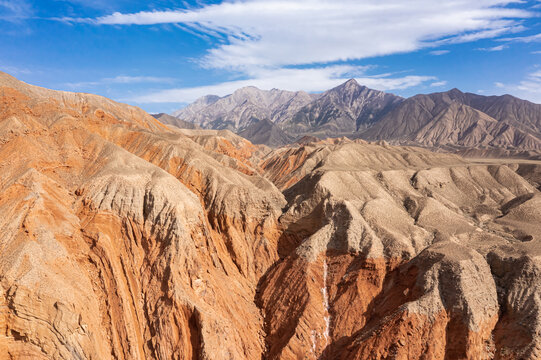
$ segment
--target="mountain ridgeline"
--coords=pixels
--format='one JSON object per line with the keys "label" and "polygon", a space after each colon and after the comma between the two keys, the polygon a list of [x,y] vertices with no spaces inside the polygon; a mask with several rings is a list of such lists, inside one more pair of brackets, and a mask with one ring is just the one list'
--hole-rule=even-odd
{"label": "mountain ridgeline", "polygon": [[[405,99],[401,97],[359,85],[356,80],[352,79],[321,94],[284,91],[275,89],[268,91],[250,87],[240,89],[225,97],[206,96],[173,114],[174,118],[209,129],[228,129],[258,144],[265,144],[274,147],[290,143],[304,136],[314,136],[320,138],[344,136],[369,140],[384,140],[398,144],[410,144],[428,147],[440,147],[464,151],[473,149],[475,154],[487,151],[523,153],[530,155],[541,152],[541,106],[509,95],[497,96],[484,96],[453,89],[446,92],[418,95]],[[161,120],[167,123],[176,124],[171,118]]]}

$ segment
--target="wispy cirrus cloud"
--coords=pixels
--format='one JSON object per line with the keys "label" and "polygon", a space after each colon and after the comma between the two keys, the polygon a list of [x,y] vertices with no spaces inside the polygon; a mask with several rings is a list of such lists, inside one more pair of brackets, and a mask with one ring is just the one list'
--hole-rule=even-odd
{"label": "wispy cirrus cloud", "polygon": [[107,84],[130,84],[153,83],[170,83],[174,82],[174,79],[165,77],[139,76],[127,76],[121,75],[116,77],[104,78],[94,81],[89,81],[73,83],[67,83],[66,85],[71,88],[74,89],[89,87]]}
{"label": "wispy cirrus cloud", "polygon": [[[527,29],[525,27],[515,22],[511,22],[507,20],[502,20],[500,21],[494,21],[492,24],[495,28],[478,31],[474,31],[461,34],[442,39],[434,42],[436,45],[465,43],[478,41],[479,40],[496,38],[510,33],[518,33]],[[500,26],[496,25],[500,23]]]}
{"label": "wispy cirrus cloud", "polygon": [[447,81],[436,81],[438,82],[434,82],[430,84],[430,87],[442,87],[447,85]]}
{"label": "wispy cirrus cloud", "polygon": [[492,52],[501,51],[509,47],[506,45],[500,45],[498,46],[491,47],[485,48],[477,48],[475,49],[479,51],[483,51]]}
{"label": "wispy cirrus cloud", "polygon": [[448,50],[433,50],[435,51],[430,51],[429,53],[430,55],[439,56],[444,55],[450,53],[450,51]]}
{"label": "wispy cirrus cloud", "polygon": [[24,67],[20,67],[8,65],[1,65],[0,63],[0,71],[6,72],[7,73],[13,76],[25,75],[29,75],[33,72],[29,69]]}
{"label": "wispy cirrus cloud", "polygon": [[24,0],[0,0],[0,20],[12,22],[18,22],[22,20],[26,19],[32,15],[34,11],[31,5],[28,1]]}
{"label": "wispy cirrus cloud", "polygon": [[541,70],[538,70],[527,75],[527,77],[521,81],[518,85],[511,85],[511,91],[520,95],[529,100],[537,103],[541,103]]}
{"label": "wispy cirrus cloud", "polygon": [[498,41],[515,42],[528,43],[537,42],[541,42],[541,33],[537,34],[528,36],[510,37],[498,39]]}
{"label": "wispy cirrus cloud", "polygon": [[498,88],[506,92],[514,94],[514,95],[528,100],[537,103],[541,104],[541,70],[535,70],[526,75],[524,79],[517,83],[509,83],[495,82],[494,85]]}

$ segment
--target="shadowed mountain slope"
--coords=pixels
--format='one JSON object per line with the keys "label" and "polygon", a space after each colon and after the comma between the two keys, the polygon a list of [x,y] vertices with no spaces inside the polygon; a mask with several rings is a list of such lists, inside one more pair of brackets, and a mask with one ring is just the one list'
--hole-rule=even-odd
{"label": "shadowed mountain slope", "polygon": [[182,129],[202,129],[199,125],[189,122],[180,119],[164,113],[161,113],[157,114],[153,114],[151,115],[162,123],[172,125]]}
{"label": "shadowed mountain slope", "polygon": [[293,138],[280,129],[277,125],[266,119],[264,119],[253,123],[237,134],[256,144],[263,144],[274,147],[286,145],[292,142]]}

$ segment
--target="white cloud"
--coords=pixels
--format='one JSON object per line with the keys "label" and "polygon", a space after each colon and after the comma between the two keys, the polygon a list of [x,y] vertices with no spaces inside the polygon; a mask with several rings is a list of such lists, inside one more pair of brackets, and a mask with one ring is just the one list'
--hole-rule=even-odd
{"label": "white cloud", "polygon": [[[439,40],[433,44],[439,45],[446,44],[455,44],[460,43],[473,42],[478,40],[485,39],[495,38],[504,34],[509,33],[514,33],[521,32],[527,29],[521,25],[514,25],[514,23],[509,21],[497,21],[492,23],[496,28],[485,30],[479,31],[475,31],[450,37],[445,39]],[[496,24],[500,24],[499,28]]]}
{"label": "white cloud", "polygon": [[[117,13],[92,20],[96,24],[121,25],[146,25],[172,23],[182,24],[198,31],[220,37],[226,41],[209,50],[202,63],[209,68],[242,69],[264,66],[268,67],[336,62],[412,51],[442,43],[456,43],[494,37],[520,30],[520,19],[532,16],[531,12],[504,6],[519,1],[507,0],[448,0],[444,1],[422,0],[390,0],[383,2],[376,0],[237,0],[186,10],[143,12],[128,14]],[[89,21],[87,18],[74,21]]]}
{"label": "white cloud", "polygon": [[517,84],[509,84],[495,83],[495,87],[496,86],[504,91],[512,94],[520,98],[528,100],[537,103],[541,104],[541,70],[537,70],[528,74],[524,79]]}
{"label": "white cloud", "polygon": [[534,52],[530,52],[533,54],[541,54],[541,51],[532,51]]}
{"label": "white cloud", "polygon": [[431,51],[429,54],[436,56],[439,56],[444,55],[450,53],[450,51],[448,50],[434,50],[436,51]]}
{"label": "white cloud", "polygon": [[261,89],[268,90],[275,88],[294,91],[301,90],[312,92],[317,92],[329,89],[338,85],[353,77],[361,84],[378,90],[391,90],[404,89],[422,84],[436,78],[429,76],[418,76],[412,75],[400,77],[379,76],[368,76],[364,74],[367,67],[344,65],[337,65],[325,67],[302,69],[295,68],[265,69],[260,69],[256,72],[251,73],[251,79],[231,81],[212,85],[164,90],[124,100],[141,104],[174,102],[179,103],[189,103],[204,95],[212,94],[223,96],[230,94],[241,87],[250,86],[255,86]]}
{"label": "white cloud", "polygon": [[517,86],[513,87],[513,91],[515,87],[516,89],[515,93],[519,96],[529,100],[537,103],[541,103],[541,72],[530,74],[527,78],[520,82]]}
{"label": "white cloud", "polygon": [[139,76],[117,76],[113,78],[106,78],[102,81],[107,82],[121,84],[144,83],[163,83],[172,82],[173,79],[165,77],[140,76]]}
{"label": "white cloud", "polygon": [[67,83],[66,85],[72,88],[80,88],[84,87],[101,85],[106,84],[126,84],[149,83],[172,83],[174,80],[171,78],[163,77],[141,76],[125,76],[122,75],[111,78],[104,78],[94,81],[81,82],[73,83]]}
{"label": "white cloud", "polygon": [[447,85],[447,81],[436,81],[438,82],[434,82],[429,85],[432,87],[441,87]]}
{"label": "white cloud", "polygon": [[487,48],[477,48],[476,50],[482,51],[486,51],[491,52],[501,51],[507,48],[509,46],[503,45],[498,45],[500,46],[496,46]]}
{"label": "white cloud", "polygon": [[541,32],[540,34],[531,35],[531,36],[518,37],[504,38],[498,40],[500,41],[519,42],[525,43],[540,42],[541,42]]}

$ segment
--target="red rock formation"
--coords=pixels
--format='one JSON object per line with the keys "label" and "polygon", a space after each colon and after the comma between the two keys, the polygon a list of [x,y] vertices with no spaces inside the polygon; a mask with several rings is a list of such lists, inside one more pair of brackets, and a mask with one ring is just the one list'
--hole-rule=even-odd
{"label": "red rock formation", "polygon": [[168,129],[141,110],[96,96],[56,92],[30,86],[0,73],[0,332],[0,358],[71,359],[419,359],[535,359],[541,357],[540,246],[541,216],[535,167],[474,164],[455,156],[411,148],[338,140],[314,142],[272,150],[255,146],[229,132]]}

